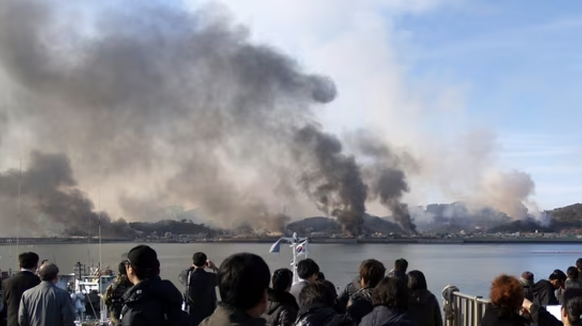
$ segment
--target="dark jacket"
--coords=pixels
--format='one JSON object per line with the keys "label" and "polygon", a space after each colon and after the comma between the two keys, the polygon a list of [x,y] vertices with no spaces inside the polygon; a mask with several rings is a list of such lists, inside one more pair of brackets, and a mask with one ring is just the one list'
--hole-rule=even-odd
{"label": "dark jacket", "polygon": [[288,292],[274,290],[270,289],[269,292],[269,300],[266,317],[267,326],[293,326],[297,318],[299,307],[294,297]]}
{"label": "dark jacket", "polygon": [[[524,326],[530,325],[530,320],[520,315],[516,312],[512,313],[506,313],[502,311],[497,307],[490,304],[487,305],[485,313],[481,321],[481,326]],[[532,323],[547,326],[562,326],[562,323],[552,315],[544,308],[536,304],[532,304],[530,311],[530,318]]]}
{"label": "dark jacket", "polygon": [[373,288],[363,288],[354,293],[351,297],[348,303],[347,310],[347,315],[351,320],[356,325],[360,323],[361,319],[369,313],[373,311],[374,308],[372,302],[372,298]]}
{"label": "dark jacket", "polygon": [[75,316],[75,310],[69,294],[64,290],[56,287],[54,283],[48,281],[44,281],[35,287],[26,291],[23,293],[19,309],[19,317],[18,321],[20,326],[43,326],[47,325],[56,326],[74,326]]}
{"label": "dark jacket", "polygon": [[534,298],[533,291],[533,285],[523,285],[523,290],[524,298],[528,299],[528,300],[533,302]]}
{"label": "dark jacket", "polygon": [[401,311],[394,309],[389,308],[385,306],[376,306],[372,312],[364,317],[358,326],[418,326],[415,320],[409,315],[407,311]]}
{"label": "dark jacket", "polygon": [[217,304],[216,287],[218,283],[216,274],[207,272],[203,269],[199,268],[197,269],[193,269],[190,274],[189,284],[187,287],[185,300],[188,300],[190,316],[192,321],[192,325],[196,326],[213,313],[216,308]]}
{"label": "dark jacket", "polygon": [[346,285],[344,289],[338,297],[337,307],[339,312],[341,313],[345,313],[350,297],[356,293],[357,291],[361,289],[360,277],[358,275],[353,281]]}
{"label": "dark jacket", "polygon": [[223,303],[219,301],[217,308],[212,315],[205,319],[200,325],[203,326],[266,326],[266,321],[262,318],[256,318],[249,316],[246,312],[238,310]]}
{"label": "dark jacket", "polygon": [[438,300],[429,290],[418,290],[411,293],[409,297],[408,312],[417,322],[419,326],[443,326],[443,321]]}
{"label": "dark jacket", "polygon": [[408,283],[408,278],[406,273],[401,271],[393,270],[387,276],[397,278],[406,284]]}
{"label": "dark jacket", "polygon": [[532,286],[532,291],[534,298],[532,302],[540,306],[556,305],[560,304],[555,294],[556,289],[554,287],[549,281],[545,280],[541,280]]}
{"label": "dark jacket", "polygon": [[18,326],[18,312],[22,294],[27,290],[37,286],[41,282],[39,277],[33,273],[28,271],[21,271],[12,277],[5,279],[2,283],[2,298],[7,314],[7,326]]}
{"label": "dark jacket", "polygon": [[296,326],[347,326],[352,324],[341,315],[337,313],[333,307],[317,304],[305,306],[300,308],[297,319]]}
{"label": "dark jacket", "polygon": [[[122,299],[125,303],[121,313],[121,325],[126,326],[157,326],[165,324],[178,326],[183,324],[185,316],[181,308],[183,300],[180,292],[169,280],[162,280],[158,277],[154,277],[142,281],[135,285],[125,293]],[[188,319],[185,323],[189,323]]]}

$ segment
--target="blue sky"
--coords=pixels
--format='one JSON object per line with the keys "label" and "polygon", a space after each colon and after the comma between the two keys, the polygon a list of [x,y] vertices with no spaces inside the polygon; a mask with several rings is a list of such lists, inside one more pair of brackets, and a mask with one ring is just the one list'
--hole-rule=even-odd
{"label": "blue sky", "polygon": [[579,202],[582,196],[582,132],[579,122],[582,117],[582,1],[562,1],[558,4],[550,1],[487,1],[453,9],[449,8],[418,16],[409,15],[398,20],[398,27],[410,32],[415,53],[413,74],[422,74],[427,71],[447,70],[458,79],[471,82],[471,89],[466,100],[466,114],[472,118],[471,123],[479,127],[484,125],[496,131],[501,146],[500,159],[502,165],[508,168],[516,168],[530,173],[536,184],[537,201],[545,208]]}
{"label": "blue sky", "polygon": [[[236,0],[224,0],[237,20],[249,26],[256,41],[270,43],[297,58],[307,69],[330,75],[337,82],[340,96],[335,102],[322,110],[321,116],[327,129],[339,133],[371,125],[385,133],[387,142],[428,158],[428,171],[421,182],[412,181],[410,204],[461,199],[465,194],[450,194],[443,190],[451,184],[462,184],[465,190],[476,186],[493,169],[501,171],[522,171],[530,174],[536,185],[535,192],[525,199],[536,203],[542,210],[582,201],[582,132],[579,121],[582,116],[582,2],[575,0],[554,1],[531,0],[488,1],[448,0],[385,0],[351,1],[337,0],[303,1]],[[492,136],[476,138],[479,143],[472,144],[470,135],[475,133]],[[439,153],[447,153],[453,159],[438,157]]]}

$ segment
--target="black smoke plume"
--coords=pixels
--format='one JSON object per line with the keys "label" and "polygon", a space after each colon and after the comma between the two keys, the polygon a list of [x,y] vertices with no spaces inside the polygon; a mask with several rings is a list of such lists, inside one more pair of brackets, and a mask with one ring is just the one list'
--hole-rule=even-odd
{"label": "black smoke plume", "polygon": [[399,155],[393,151],[370,132],[360,131],[349,138],[350,142],[356,152],[361,156],[364,163],[363,171],[366,182],[370,185],[369,200],[378,200],[390,210],[395,221],[401,226],[403,230],[409,233],[416,234],[416,227],[411,218],[407,205],[401,202],[403,195],[410,190],[403,167],[403,164],[413,168],[418,168],[412,158],[404,153]]}
{"label": "black smoke plume", "polygon": [[[285,205],[297,212],[307,201],[304,193],[323,210],[338,218],[348,233],[359,234],[368,193],[355,158],[342,153],[341,143],[334,137],[319,131],[312,107],[333,101],[336,96],[335,84],[328,78],[304,72],[294,60],[268,46],[251,42],[246,29],[232,23],[228,13],[217,5],[193,11],[161,1],[110,2],[33,0],[3,0],[0,9],[0,88],[12,95],[0,109],[0,151],[5,154],[9,142],[27,151],[63,152],[71,159],[79,185],[74,181],[67,158],[59,155],[59,163],[68,169],[63,177],[38,190],[39,210],[67,227],[66,233],[77,234],[95,217],[91,203],[78,188],[99,184],[110,200],[103,207],[134,220],[155,220],[161,207],[172,204],[200,208],[207,219],[224,227],[233,227],[244,222],[258,229],[266,227],[279,229],[286,219],[276,212]],[[53,168],[43,168],[44,160],[33,163],[39,178],[50,178]],[[389,194],[385,204],[396,205],[400,196]],[[389,188],[382,179],[382,186],[373,185],[372,190],[377,193]],[[0,208],[7,209],[13,202],[1,201]],[[22,129],[27,131],[27,138],[16,137]],[[13,190],[14,182],[0,187]]]}
{"label": "black smoke plume", "polygon": [[[37,152],[33,152],[30,157],[30,165],[25,171],[11,170],[0,175],[0,197],[4,200],[8,200],[15,205],[20,199],[21,205],[27,213],[20,216],[12,216],[12,218],[24,218],[20,222],[25,228],[43,222],[43,227],[37,228],[34,233],[49,236],[54,234],[42,232],[43,228],[47,230],[63,230],[64,234],[75,236],[97,236],[99,224],[105,238],[119,238],[134,237],[137,233],[122,220],[113,221],[105,212],[96,212],[92,201],[88,199],[82,191],[76,188],[77,185],[68,158],[62,154],[45,154]],[[30,229],[23,232],[29,233]],[[20,194],[17,192],[20,187]],[[19,213],[13,211],[12,214]]]}
{"label": "black smoke plume", "polygon": [[353,156],[347,156],[342,153],[342,146],[340,142],[335,136],[323,133],[314,126],[308,126],[298,131],[296,141],[300,149],[296,152],[300,162],[303,158],[303,172],[300,180],[305,190],[315,202],[318,208],[329,215],[336,217],[342,226],[345,233],[356,236],[362,232],[363,218],[366,210],[365,205],[367,194],[367,187],[362,180],[359,166],[357,165]]}

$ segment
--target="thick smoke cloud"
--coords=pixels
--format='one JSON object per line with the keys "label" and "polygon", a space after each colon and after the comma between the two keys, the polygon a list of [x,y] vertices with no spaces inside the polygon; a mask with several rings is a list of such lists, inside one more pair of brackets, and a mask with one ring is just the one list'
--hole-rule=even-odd
{"label": "thick smoke cloud", "polygon": [[[299,130],[296,139],[298,147],[297,155],[305,170],[301,177],[302,185],[321,211],[337,218],[346,233],[356,235],[361,234],[364,214],[366,210],[365,205],[367,194],[367,188],[362,179],[359,166],[357,165],[353,156],[347,156],[342,153],[342,146],[339,140],[332,135],[322,133],[316,126],[309,126]],[[305,157],[305,154],[310,154],[314,157]]]}
{"label": "thick smoke cloud", "polygon": [[[52,235],[50,231],[61,230],[66,234],[76,236],[84,236],[91,235],[91,230],[96,236],[98,226],[101,225],[103,237],[135,237],[135,231],[129,227],[125,221],[112,221],[106,213],[95,212],[93,203],[76,186],[69,160],[62,154],[44,154],[37,152],[32,152],[30,159],[30,165],[26,171],[12,170],[0,175],[0,197],[3,203],[11,202],[15,207],[20,200],[25,213],[18,216],[18,208],[11,213],[16,215],[7,217],[12,219],[12,225],[17,219],[22,218],[20,222],[24,227],[37,226],[33,232],[47,236]],[[40,222],[45,222],[44,227],[39,227]]]}
{"label": "thick smoke cloud", "polygon": [[393,219],[401,226],[404,231],[411,233],[416,233],[416,227],[411,218],[407,204],[402,202],[402,197],[410,190],[403,167],[403,165],[409,166],[411,170],[418,168],[415,161],[409,156],[403,153],[399,155],[395,153],[386,145],[379,141],[377,137],[370,132],[360,131],[348,137],[349,143],[362,158],[365,163],[363,169],[366,182],[370,185],[369,200],[375,200],[379,199],[381,203],[389,209],[392,214]]}
{"label": "thick smoke cloud", "polygon": [[[286,205],[300,213],[309,199],[318,203],[320,209],[339,219],[347,232],[358,235],[365,209],[366,189],[354,158],[342,154],[340,141],[320,130],[312,114],[312,105],[331,102],[336,96],[335,83],[326,77],[302,72],[294,60],[267,46],[251,43],[244,28],[231,24],[228,15],[220,7],[209,7],[193,12],[154,2],[132,3],[131,12],[120,5],[92,7],[91,29],[80,23],[84,19],[70,19],[78,8],[58,2],[29,0],[5,0],[0,11],[0,68],[2,87],[11,93],[10,104],[3,107],[0,121],[10,120],[10,126],[0,132],[14,137],[14,130],[27,130],[29,137],[12,139],[25,149],[67,153],[68,157],[59,157],[57,165],[67,167],[64,178],[41,190],[50,193],[57,209],[40,207],[55,223],[67,225],[66,233],[77,234],[76,222],[93,218],[91,203],[76,187],[69,160],[83,187],[88,184],[106,189],[123,215],[133,220],[156,219],[161,206],[169,203],[202,208],[206,217],[226,228],[248,223],[254,228],[281,229],[289,217],[276,212]],[[38,152],[29,167],[39,176],[53,173],[54,168]],[[83,203],[79,210],[65,211],[68,204]],[[296,152],[303,156],[302,165],[295,158]],[[14,183],[1,186],[10,189]]]}

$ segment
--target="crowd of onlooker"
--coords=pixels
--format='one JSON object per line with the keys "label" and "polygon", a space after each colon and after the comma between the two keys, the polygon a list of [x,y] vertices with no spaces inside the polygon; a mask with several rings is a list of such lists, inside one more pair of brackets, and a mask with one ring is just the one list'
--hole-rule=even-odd
{"label": "crowd of onlooker", "polygon": [[[294,281],[294,274],[289,268],[277,269],[272,274],[266,262],[259,256],[249,253],[239,253],[226,258],[218,268],[202,251],[193,255],[192,265],[179,276],[184,289],[180,291],[172,282],[160,279],[160,263],[155,250],[148,246],[141,245],[132,249],[125,260],[120,263],[116,280],[103,294],[112,324],[127,326],[155,325],[198,326],[356,326],[443,326],[443,319],[438,299],[428,290],[426,276],[419,270],[408,271],[408,261],[398,258],[390,272],[379,260],[367,259],[360,264],[357,277],[347,284],[338,296],[335,284],[327,280],[316,262],[311,259],[303,259],[296,265],[298,281]],[[490,302],[481,321],[481,326],[502,325],[582,325],[582,258],[575,267],[569,267],[566,274],[557,269],[545,280],[534,281],[534,274],[525,271],[520,278],[504,275],[496,277],[491,285]],[[4,307],[0,316],[0,325],[17,326],[72,326],[79,317],[74,295],[56,286],[59,270],[55,264],[47,261],[38,266],[39,256],[31,252],[19,255],[21,271],[2,282],[2,300]],[[558,319],[544,307],[561,304],[561,315]],[[222,301],[217,301],[216,286]]]}
{"label": "crowd of onlooker", "polygon": [[[543,326],[572,325],[582,325],[582,258],[576,261],[576,266],[569,267],[565,273],[557,268],[545,279],[534,282],[534,274],[528,271],[522,273],[520,278],[503,274],[494,279],[491,286],[490,301],[480,326],[490,326],[494,325],[505,326],[517,326],[535,324]],[[560,316],[556,316],[546,310],[547,306],[560,306]]]}

